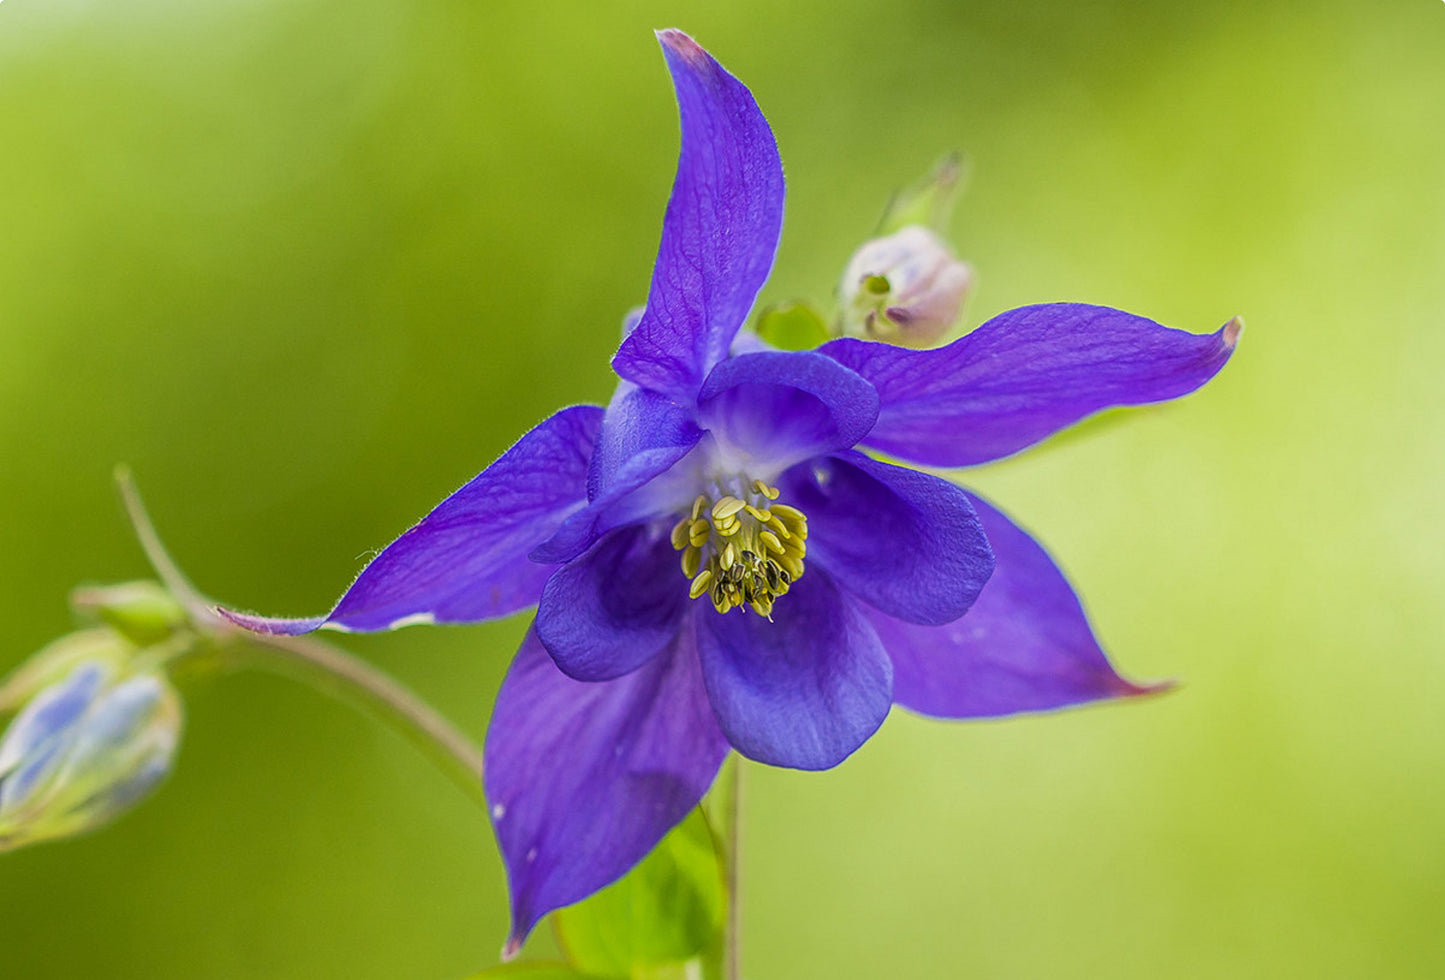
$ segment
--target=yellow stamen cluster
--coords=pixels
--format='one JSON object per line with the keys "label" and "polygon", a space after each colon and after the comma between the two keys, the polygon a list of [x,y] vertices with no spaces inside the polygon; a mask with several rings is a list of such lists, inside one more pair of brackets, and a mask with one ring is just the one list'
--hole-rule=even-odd
{"label": "yellow stamen cluster", "polygon": [[725,493],[712,500],[704,494],[697,496],[690,511],[674,526],[670,541],[681,554],[682,573],[691,580],[690,596],[695,599],[706,595],[720,613],[749,608],[770,619],[773,605],[803,573],[808,523],[802,511],[776,502],[780,491],[756,479],[741,495]]}

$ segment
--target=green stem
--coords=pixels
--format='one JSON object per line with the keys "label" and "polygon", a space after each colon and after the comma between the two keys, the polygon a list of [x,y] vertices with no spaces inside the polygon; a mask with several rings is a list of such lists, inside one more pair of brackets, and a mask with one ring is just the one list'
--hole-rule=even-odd
{"label": "green stem", "polygon": [[437,768],[484,810],[487,806],[483,777],[483,755],[475,743],[417,695],[380,670],[325,643],[309,637],[266,636],[240,633],[233,628],[224,649],[236,655],[225,658],[241,666],[266,670],[285,676],[339,699],[393,729],[425,755]]}
{"label": "green stem", "polygon": [[720,962],[712,964],[722,980],[739,980],[741,973],[741,895],[740,890],[741,824],[740,816],[742,760],[735,755],[730,755],[724,765],[708,805],[708,814],[721,851],[726,900],[726,915],[724,921]]}
{"label": "green stem", "polygon": [[192,585],[168,553],[155,530],[127,467],[117,467],[115,478],[126,511],[148,560],[165,586],[187,610],[196,629],[217,644],[209,651],[219,656],[224,664],[269,670],[302,682],[349,704],[391,728],[416,747],[484,810],[487,805],[483,781],[483,755],[473,742],[432,707],[382,671],[314,637],[253,634],[240,629],[217,615],[215,604]]}
{"label": "green stem", "polygon": [[741,827],[740,811],[742,786],[741,782],[742,764],[740,760],[735,762],[732,773],[732,791],[730,795],[730,839],[728,852],[727,873],[729,904],[728,910],[727,973],[728,980],[739,980],[741,973],[741,893],[740,889]]}

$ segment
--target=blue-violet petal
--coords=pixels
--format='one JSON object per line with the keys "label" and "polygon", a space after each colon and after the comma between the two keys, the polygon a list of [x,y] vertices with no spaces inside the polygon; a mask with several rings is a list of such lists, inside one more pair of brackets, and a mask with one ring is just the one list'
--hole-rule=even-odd
{"label": "blue-violet petal", "polygon": [[704,435],[690,409],[684,409],[665,396],[624,381],[619,384],[608,407],[587,478],[588,505],[570,516],[553,535],[531,552],[531,559],[540,563],[568,562],[590,547],[606,530],[665,509],[669,503],[677,504],[691,493],[690,482],[685,489],[673,486],[677,481],[662,480],[656,488],[649,487],[685,457]]}
{"label": "blue-violet petal", "polygon": [[665,530],[647,525],[634,525],[611,532],[580,557],[558,569],[547,582],[539,604],[535,626],[538,638],[566,674],[580,681],[607,681],[635,670],[669,644],[680,627],[688,599],[687,582],[679,572],[677,555]]}
{"label": "blue-violet petal", "polygon": [[990,546],[966,492],[956,485],[936,476],[877,461],[854,451],[796,466],[780,482],[783,498],[808,516],[808,565],[825,569],[842,588],[889,615],[911,622],[934,625],[950,622],[965,614],[986,584],[994,564]]}
{"label": "blue-violet petal", "polygon": [[879,397],[873,386],[856,373],[815,351],[766,351],[733,356],[713,369],[699,392],[699,419],[714,435],[723,451],[736,459],[736,465],[756,476],[773,473],[805,459],[854,446],[869,433],[879,413]]}
{"label": "blue-violet petal", "polygon": [[682,129],[681,150],[645,312],[612,361],[617,374],[642,386],[689,399],[713,365],[726,356],[733,336],[744,321],[771,268],[780,235],[784,200],[783,172],[773,134],[749,91],[688,36],[672,29],[658,34],[675,87]]}
{"label": "blue-violet petal", "polygon": [[672,648],[637,671],[609,682],[577,682],[561,672],[533,633],[528,634],[498,694],[485,746],[485,784],[492,818],[512,889],[513,927],[507,950],[512,954],[545,914],[586,897],[624,874],[702,799],[729,749],[716,723],[703,689],[690,631],[682,630]]}
{"label": "blue-violet petal", "polygon": [[916,351],[881,343],[841,338],[820,349],[873,382],[883,400],[878,420],[866,444],[917,463],[938,466],[969,466],[1008,456],[1093,413],[1110,407],[1145,404],[1176,398],[1195,390],[1219,372],[1234,350],[1241,327],[1235,320],[1212,334],[1198,335],[1162,326],[1151,320],[1097,305],[1061,303],[1029,306],[1006,312],[944,348]]}
{"label": "blue-violet petal", "polygon": [[527,554],[552,535],[567,516],[585,506],[588,466],[604,415],[597,406],[576,406],[560,411],[535,427],[497,460],[392,543],[368,565],[328,616],[308,619],[271,619],[221,610],[229,620],[254,631],[295,635],[324,626],[359,632],[384,630],[414,623],[471,623],[506,615],[535,603],[554,567],[528,562]]}
{"label": "blue-violet petal", "polygon": [[843,594],[824,572],[809,569],[775,605],[771,622],[751,612],[735,611],[723,615],[700,602],[696,607],[698,649],[708,693],[721,728],[737,751],[766,764],[809,770],[827,769],[840,763],[880,727],[891,704],[891,664],[881,642],[856,602]]}
{"label": "blue-violet petal", "polygon": [[995,552],[997,568],[971,610],[957,621],[938,627],[917,626],[873,611],[869,614],[894,663],[894,699],[899,705],[920,713],[945,718],[980,718],[1059,708],[1084,702],[1156,692],[1166,685],[1142,686],[1127,681],[1115,672],[1098,644],[1073,589],[1043,549],[1024,531],[981,497],[970,495]]}

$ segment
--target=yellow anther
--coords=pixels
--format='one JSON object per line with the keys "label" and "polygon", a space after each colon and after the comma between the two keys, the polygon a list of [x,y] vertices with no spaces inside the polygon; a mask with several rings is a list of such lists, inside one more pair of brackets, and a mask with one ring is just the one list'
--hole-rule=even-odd
{"label": "yellow anther", "polygon": [[704,494],[694,499],[689,512],[671,528],[672,547],[681,552],[681,568],[690,581],[689,594],[694,600],[705,596],[721,614],[736,609],[751,610],[770,620],[776,599],[785,594],[804,570],[806,519],[799,509],[770,503],[778,498],[778,490],[754,479],[750,495],[723,494],[715,500]]}
{"label": "yellow anther", "polygon": [[695,599],[707,592],[713,579],[713,572],[709,569],[704,569],[693,579],[689,590],[690,598]]}
{"label": "yellow anther", "polygon": [[712,509],[712,515],[715,522],[736,514],[747,506],[746,502],[735,497],[728,495],[721,498],[715,503]]}
{"label": "yellow anther", "polygon": [[699,547],[688,547],[684,552],[681,561],[682,572],[689,579],[697,575],[701,565],[702,554]]}
{"label": "yellow anther", "polygon": [[789,523],[806,523],[806,516],[803,512],[795,508],[785,504],[772,504],[770,509],[774,515]]}

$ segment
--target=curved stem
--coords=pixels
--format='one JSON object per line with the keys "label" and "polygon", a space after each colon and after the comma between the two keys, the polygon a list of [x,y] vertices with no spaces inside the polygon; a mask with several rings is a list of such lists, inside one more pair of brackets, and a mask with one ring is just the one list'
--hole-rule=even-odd
{"label": "curved stem", "polygon": [[484,810],[487,805],[483,781],[483,751],[441,714],[387,674],[325,642],[311,637],[254,634],[241,630],[217,615],[214,604],[191,584],[165,548],[148,515],[128,467],[117,466],[115,477],[125,510],[144,551],[160,580],[189,613],[196,630],[218,643],[216,650],[226,662],[269,670],[307,684],[348,703],[390,727],[419,749]]}
{"label": "curved stem", "polygon": [[420,751],[484,810],[487,806],[483,777],[483,753],[475,743],[423,700],[382,671],[319,640],[311,638],[232,633],[242,665],[268,670],[295,679],[342,700],[392,728]]}
{"label": "curved stem", "polygon": [[124,509],[146,557],[159,578],[166,587],[196,621],[208,623],[218,619],[213,610],[213,605],[190,582],[169,554],[149,517],[129,467],[122,464],[115,467],[114,476]]}

